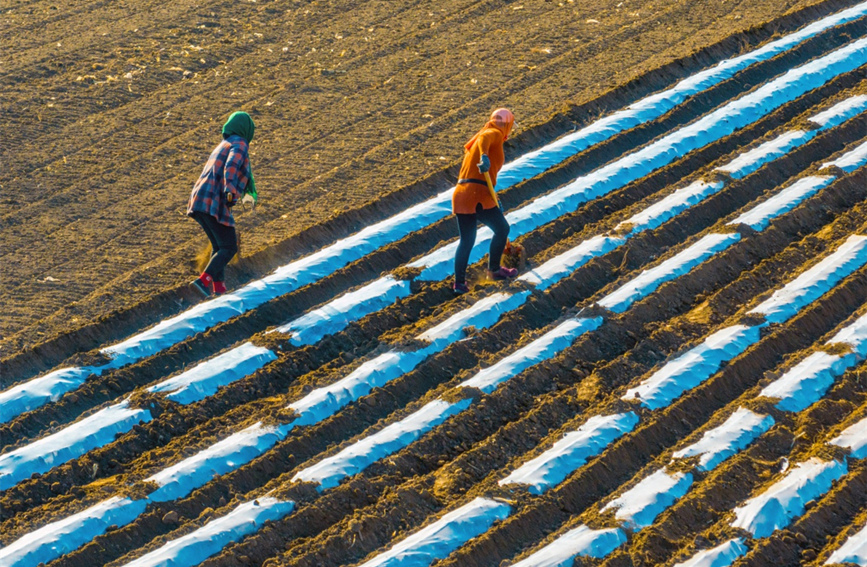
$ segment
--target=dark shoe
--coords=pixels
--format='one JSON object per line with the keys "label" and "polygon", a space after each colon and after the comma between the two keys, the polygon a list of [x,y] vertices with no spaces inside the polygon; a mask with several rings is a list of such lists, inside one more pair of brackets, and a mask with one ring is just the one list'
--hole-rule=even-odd
{"label": "dark shoe", "polygon": [[220,295],[225,294],[227,290],[224,282],[214,280],[213,285],[213,290],[215,295]]}
{"label": "dark shoe", "polygon": [[518,270],[513,268],[500,267],[497,271],[492,271],[488,270],[487,274],[489,279],[494,280],[501,280],[510,279],[516,277],[518,273]]}
{"label": "dark shoe", "polygon": [[453,289],[454,293],[458,295],[468,293],[469,289],[465,282],[454,282]]}
{"label": "dark shoe", "polygon": [[200,278],[198,278],[191,282],[190,287],[194,289],[200,293],[204,298],[208,298],[211,296],[211,292],[202,281]]}

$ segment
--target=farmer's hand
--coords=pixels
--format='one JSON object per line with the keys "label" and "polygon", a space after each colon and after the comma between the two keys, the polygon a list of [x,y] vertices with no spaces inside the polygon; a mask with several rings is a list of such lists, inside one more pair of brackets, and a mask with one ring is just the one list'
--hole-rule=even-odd
{"label": "farmer's hand", "polygon": [[248,193],[246,193],[241,200],[242,203],[250,205],[250,212],[254,211],[258,200]]}
{"label": "farmer's hand", "polygon": [[485,154],[481,154],[480,162],[476,165],[481,173],[485,173],[489,171],[490,167],[490,158]]}

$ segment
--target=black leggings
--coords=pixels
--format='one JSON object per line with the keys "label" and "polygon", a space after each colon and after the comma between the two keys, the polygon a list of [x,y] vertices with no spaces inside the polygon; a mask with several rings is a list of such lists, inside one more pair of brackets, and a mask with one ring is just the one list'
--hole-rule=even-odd
{"label": "black leggings", "polygon": [[456,214],[460,236],[460,240],[455,255],[455,282],[466,282],[466,271],[471,251],[474,246],[476,238],[477,222],[481,222],[487,226],[494,232],[490,245],[488,267],[492,272],[500,269],[500,263],[510,230],[511,229],[500,208],[481,209],[481,205],[477,205],[475,214]]}
{"label": "black leggings", "polygon": [[237,239],[235,228],[221,224],[213,217],[204,212],[196,211],[191,214],[201,226],[205,232],[210,242],[212,250],[212,255],[208,264],[204,271],[216,281],[225,282],[224,268],[238,251]]}

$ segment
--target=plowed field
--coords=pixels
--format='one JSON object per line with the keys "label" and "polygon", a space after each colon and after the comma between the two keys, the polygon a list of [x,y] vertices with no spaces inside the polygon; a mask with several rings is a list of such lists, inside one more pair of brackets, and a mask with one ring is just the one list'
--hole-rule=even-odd
{"label": "plowed field", "polygon": [[[851,1],[683,2],[259,2],[238,3],[21,2],[0,8],[3,38],[2,249],[0,397],[0,566],[9,566],[486,566],[867,565],[867,302],[867,5]],[[519,121],[498,187],[516,241],[528,251],[527,267],[515,282],[484,281],[485,233],[474,250],[471,293],[455,297],[451,289],[454,225],[448,204],[463,141],[494,106],[512,107]],[[203,238],[184,214],[187,195],[227,113],[247,109],[258,123],[251,154],[264,204],[238,216],[244,257],[229,268],[231,294],[199,303],[187,288]]]}
{"label": "plowed field", "polygon": [[[246,261],[229,275],[235,285],[431,195],[454,175],[464,140],[494,106],[509,105],[519,117],[518,136],[508,149],[512,157],[609,109],[617,108],[695,70],[803,22],[805,17],[773,19],[815,5],[815,15],[847,4],[803,1],[741,2],[587,2],[287,2],[202,3],[198,2],[11,2],[2,12],[4,123],[2,241],[3,288],[0,350],[4,357],[163,293],[130,317],[129,325],[91,339],[84,350],[124,335],[179,308],[177,287],[189,280],[202,239],[197,226],[183,215],[188,193],[215,141],[225,115],[238,107],[251,111],[259,126],[252,151],[263,189],[263,203],[257,215],[238,215]],[[377,197],[407,188],[378,204]],[[341,212],[336,222],[313,228]]]}

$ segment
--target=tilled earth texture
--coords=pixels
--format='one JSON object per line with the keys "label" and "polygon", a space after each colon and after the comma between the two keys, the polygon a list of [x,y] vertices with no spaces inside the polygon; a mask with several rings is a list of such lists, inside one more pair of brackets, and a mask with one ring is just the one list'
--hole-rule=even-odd
{"label": "tilled earth texture", "polygon": [[463,144],[496,106],[512,107],[519,123],[507,152],[510,158],[690,73],[802,24],[806,19],[845,6],[847,2],[783,1],[696,1],[370,2],[53,2],[9,0],[0,13],[2,52],[2,195],[0,356],[6,357],[144,301],[147,308],[114,320],[84,347],[92,348],[183,307],[177,289],[196,272],[195,257],[204,244],[198,226],[184,215],[184,205],[228,113],[239,108],[251,112],[258,126],[251,154],[263,200],[256,214],[238,214],[243,256],[249,259],[228,272],[231,287],[424,199],[454,180]]}
{"label": "tilled earth texture", "polygon": [[[2,76],[0,358],[0,567],[241,566],[712,566],[867,565],[867,282],[867,4],[850,0],[351,2],[29,2],[9,0],[0,5]],[[515,241],[528,255],[517,281],[486,281],[483,231],[470,268],[471,293],[455,296],[450,286],[455,222],[447,209],[464,141],[501,105],[518,116],[499,190]],[[205,239],[185,214],[186,200],[227,114],[249,110],[258,126],[250,151],[262,205],[237,214],[243,257],[227,271],[232,294],[203,302],[188,291]]]}

